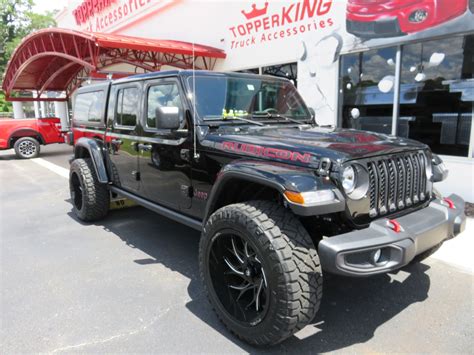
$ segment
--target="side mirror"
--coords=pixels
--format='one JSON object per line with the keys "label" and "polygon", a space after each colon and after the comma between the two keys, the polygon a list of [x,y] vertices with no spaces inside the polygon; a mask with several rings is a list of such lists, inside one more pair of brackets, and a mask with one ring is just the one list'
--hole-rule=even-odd
{"label": "side mirror", "polygon": [[180,116],[181,116],[179,107],[156,107],[155,112],[157,123],[157,129],[164,129],[175,130],[179,129],[181,122]]}
{"label": "side mirror", "polygon": [[311,107],[309,107],[308,110],[310,114],[312,119],[315,121],[315,117],[316,115],[315,110]]}

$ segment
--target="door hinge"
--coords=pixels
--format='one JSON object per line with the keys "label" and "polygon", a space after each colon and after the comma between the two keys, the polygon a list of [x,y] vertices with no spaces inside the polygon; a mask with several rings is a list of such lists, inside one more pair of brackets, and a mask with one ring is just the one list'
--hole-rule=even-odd
{"label": "door hinge", "polygon": [[184,161],[185,161],[189,162],[190,160],[190,153],[189,149],[181,149],[180,152],[180,158]]}
{"label": "door hinge", "polygon": [[192,186],[182,185],[181,186],[181,193],[186,197],[191,198],[193,197],[194,191]]}
{"label": "door hinge", "polygon": [[132,171],[132,175],[135,176],[136,181],[140,181],[141,180],[141,176],[139,171]]}

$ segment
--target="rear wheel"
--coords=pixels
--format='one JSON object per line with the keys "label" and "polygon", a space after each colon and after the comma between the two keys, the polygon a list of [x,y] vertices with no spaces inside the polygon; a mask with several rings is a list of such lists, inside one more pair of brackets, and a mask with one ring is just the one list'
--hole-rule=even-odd
{"label": "rear wheel", "polygon": [[109,191],[106,185],[99,182],[91,159],[76,159],[71,163],[69,185],[70,183],[70,193],[74,212],[79,219],[89,222],[101,219],[107,215],[109,209],[110,199]]}
{"label": "rear wheel", "polygon": [[27,159],[34,158],[38,156],[40,151],[40,144],[36,138],[30,137],[22,137],[17,140],[14,145],[14,149],[16,154],[18,158],[23,159]]}
{"label": "rear wheel", "polygon": [[211,303],[218,316],[228,329],[245,341],[255,345],[270,345],[279,343],[307,325],[314,317],[319,307],[322,294],[322,274],[317,253],[310,237],[299,221],[289,212],[279,205],[265,201],[253,201],[226,206],[215,212],[209,219],[203,231],[200,244],[200,269],[201,277]]}

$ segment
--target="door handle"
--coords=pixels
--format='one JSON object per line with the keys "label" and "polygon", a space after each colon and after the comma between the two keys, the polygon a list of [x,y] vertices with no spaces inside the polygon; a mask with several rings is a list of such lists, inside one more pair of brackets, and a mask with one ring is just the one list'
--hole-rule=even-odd
{"label": "door handle", "polygon": [[122,145],[123,143],[123,141],[119,139],[113,139],[112,138],[111,143],[117,145]]}
{"label": "door handle", "polygon": [[138,143],[138,149],[144,151],[151,151],[152,149],[152,145],[148,144],[144,144],[140,143],[139,145]]}

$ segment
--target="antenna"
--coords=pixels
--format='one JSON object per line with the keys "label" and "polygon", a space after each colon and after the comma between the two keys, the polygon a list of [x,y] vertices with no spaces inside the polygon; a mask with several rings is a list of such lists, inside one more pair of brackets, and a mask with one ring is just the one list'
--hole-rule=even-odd
{"label": "antenna", "polygon": [[193,141],[194,159],[198,159],[199,158],[199,154],[197,152],[197,128],[198,126],[196,120],[197,120],[196,103],[195,77],[195,44],[193,39],[192,46],[192,58],[193,82],[193,87],[192,91],[193,91],[192,97],[193,113],[193,124],[194,128],[193,133]]}

